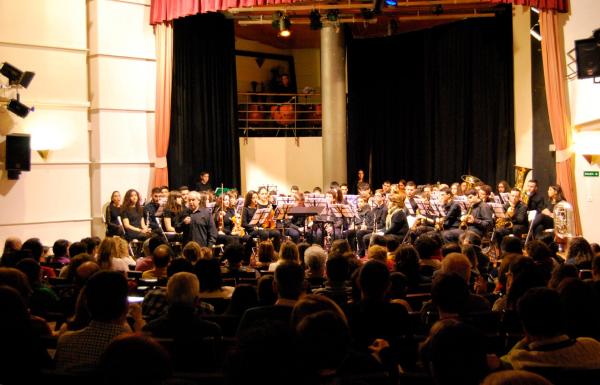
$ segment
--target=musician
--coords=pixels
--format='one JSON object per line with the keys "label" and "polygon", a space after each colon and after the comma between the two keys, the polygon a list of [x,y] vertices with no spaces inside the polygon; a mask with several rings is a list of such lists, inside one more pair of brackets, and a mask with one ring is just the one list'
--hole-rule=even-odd
{"label": "musician", "polygon": [[538,191],[538,181],[535,179],[531,179],[528,183],[528,195],[527,210],[530,211],[535,210],[539,213],[541,213],[545,207],[545,202],[544,198]]}
{"label": "musician", "polygon": [[189,190],[189,187],[185,185],[181,186],[178,189],[181,195],[182,199],[182,205],[185,207],[187,207]]}
{"label": "musician", "polygon": [[455,182],[451,184],[450,189],[452,196],[457,196],[462,195],[462,191],[458,182]]}
{"label": "musician", "polygon": [[[365,234],[372,232],[371,209],[365,197],[359,196],[357,199],[357,212],[353,222],[347,232],[347,238],[350,245],[358,251],[358,255],[364,255],[365,251],[363,238]],[[357,234],[362,231],[363,232],[361,236],[357,236]]]}
{"label": "musician", "polygon": [[111,195],[110,203],[106,208],[105,214],[106,230],[106,236],[120,236],[124,235],[123,227],[122,226],[118,219],[121,213],[121,197],[119,191],[113,191]]}
{"label": "musician", "polygon": [[414,181],[408,181],[405,186],[406,198],[410,204],[412,208],[412,209],[415,214],[411,214],[406,208],[405,211],[406,215],[416,215],[418,208],[414,198],[415,198],[417,191],[417,187]]}
{"label": "musician", "polygon": [[384,195],[386,195],[390,193],[391,187],[391,183],[389,180],[385,180],[382,184],[382,188],[381,188]]}
{"label": "musician", "polygon": [[357,172],[357,180],[355,186],[356,190],[354,191],[356,194],[360,194],[360,186],[362,183],[366,183],[364,170],[360,169]]}
{"label": "musician", "polygon": [[160,200],[162,196],[162,192],[160,187],[154,187],[151,192],[151,200],[144,205],[143,212],[144,218],[149,226],[154,233],[159,233],[159,226],[157,222],[157,214],[159,210],[160,206]]}
{"label": "musician", "polygon": [[460,222],[461,210],[459,205],[453,201],[454,197],[449,187],[446,187],[439,190],[439,195],[445,214],[442,218],[443,222],[443,230],[458,229]]}
{"label": "musician", "polygon": [[227,245],[235,241],[238,237],[231,234],[234,226],[233,218],[235,217],[235,209],[232,205],[232,197],[227,193],[222,193],[217,199],[213,211],[213,216],[215,223],[217,226],[217,239],[216,243]]}
{"label": "musician", "polygon": [[484,184],[483,184],[479,186],[478,193],[479,199],[483,202],[487,203],[492,201],[492,190],[491,186]]}
{"label": "musician", "polygon": [[404,209],[404,202],[406,198],[405,194],[400,193],[398,194],[393,194],[388,196],[387,203],[387,211],[385,219],[385,228],[384,235],[392,235],[397,237],[401,241],[408,232],[409,228]]}
{"label": "musician", "polygon": [[196,191],[201,192],[211,191],[213,190],[211,186],[209,181],[210,177],[209,173],[206,171],[202,171],[200,174],[200,178],[199,182],[196,183]]}
{"label": "musician", "polygon": [[[259,194],[254,190],[250,190],[246,194],[242,211],[242,226],[245,230],[246,235],[243,238],[247,246],[246,251],[251,253],[254,242],[253,241],[254,238],[258,238],[261,240],[265,240],[269,239],[271,233],[270,230],[264,230],[257,226],[249,225],[258,207]],[[280,244],[280,237],[279,232],[274,231],[274,243],[275,249],[278,249]],[[268,206],[268,193],[266,192],[266,188],[262,187],[264,198],[267,202]],[[248,259],[251,254],[247,254]]]}
{"label": "musician", "polygon": [[509,219],[512,224],[512,228],[496,228],[496,240],[499,246],[500,245],[504,237],[509,234],[513,234],[520,239],[522,234],[526,234],[528,230],[528,222],[527,207],[521,200],[521,193],[519,189],[513,188],[510,192],[509,202],[504,205],[504,209],[506,213],[507,219]]}
{"label": "musician", "polygon": [[[460,219],[467,225],[467,230],[475,233],[481,237],[491,230],[494,224],[493,219],[493,213],[491,208],[479,198],[478,194],[475,189],[469,189],[466,193],[469,205],[469,209],[467,214]],[[458,238],[464,231],[460,229],[453,229],[444,231],[443,235],[445,242],[456,242]]]}
{"label": "musician", "polygon": [[[298,243],[300,239],[300,235],[305,231],[306,216],[288,216],[284,221],[285,235],[290,237],[294,243]],[[294,199],[294,203],[296,207],[305,207],[304,193],[298,191],[298,192],[293,195]]]}
{"label": "musician", "polygon": [[[331,240],[339,239],[342,238],[344,225],[344,218],[339,218],[334,215],[333,210],[331,206],[335,204],[343,204],[343,196],[340,190],[334,189],[328,191],[325,195],[327,207],[325,212],[321,213],[315,220],[315,224],[313,227],[313,236],[316,243],[323,245],[324,234],[325,235],[329,236]],[[324,229],[325,234],[322,233]]]}
{"label": "musician", "polygon": [[189,193],[188,198],[190,207],[189,210],[189,214],[184,220],[184,239],[185,243],[192,241],[197,242],[200,246],[207,247],[213,246],[215,244],[217,237],[217,229],[209,208],[207,208],[208,194],[194,191]]}
{"label": "musician", "polygon": [[134,239],[143,240],[150,236],[152,231],[146,224],[143,215],[143,209],[140,203],[139,194],[135,189],[131,189],[126,192],[121,209],[121,216],[123,225],[125,229],[125,238],[129,241]]}
{"label": "musician", "polygon": [[532,224],[533,233],[536,238],[540,237],[546,229],[554,229],[554,208],[556,204],[560,202],[565,200],[562,190],[561,185],[551,185],[548,189],[548,200],[540,214],[537,215]]}
{"label": "musician", "polygon": [[184,223],[183,222],[185,217],[189,214],[183,204],[183,196],[179,191],[175,190],[170,192],[163,212],[164,232],[174,232],[178,233],[182,232]]}
{"label": "musician", "polygon": [[397,184],[399,191],[405,193],[406,181],[407,180],[401,179],[400,180]]}
{"label": "musician", "polygon": [[370,223],[372,227],[369,231],[364,231],[362,230],[357,233],[357,237],[359,238],[359,248],[361,238],[364,246],[364,250],[367,250],[369,246],[372,234],[378,234],[382,235],[385,230],[385,223],[387,212],[387,208],[384,204],[383,194],[381,189],[377,189],[375,193],[373,200],[373,206],[371,210],[371,216],[369,217]]}
{"label": "musician", "polygon": [[274,245],[278,251],[281,240],[281,232],[276,229],[276,225],[274,217],[275,212],[274,211],[276,207],[275,200],[275,191],[271,192],[274,194],[269,193],[266,187],[262,186],[258,190],[257,208],[268,208],[272,210],[271,214],[272,220],[267,223],[263,224],[264,231],[268,233],[268,238],[274,239]]}

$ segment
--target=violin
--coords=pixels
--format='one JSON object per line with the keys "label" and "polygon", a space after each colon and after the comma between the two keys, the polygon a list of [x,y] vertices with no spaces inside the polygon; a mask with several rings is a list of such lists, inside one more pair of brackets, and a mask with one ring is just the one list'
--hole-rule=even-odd
{"label": "violin", "polygon": [[274,217],[275,215],[275,210],[271,209],[271,210],[265,221],[263,222],[262,227],[264,229],[275,229],[276,227],[276,221]]}

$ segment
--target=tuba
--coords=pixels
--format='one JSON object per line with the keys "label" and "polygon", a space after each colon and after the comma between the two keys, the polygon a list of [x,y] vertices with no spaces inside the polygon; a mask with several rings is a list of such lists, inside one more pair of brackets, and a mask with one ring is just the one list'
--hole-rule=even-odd
{"label": "tuba", "polygon": [[524,190],[524,184],[527,176],[532,169],[530,168],[514,165],[515,173],[515,183],[514,187],[521,191],[521,199],[525,205],[526,203],[527,205],[529,196]]}
{"label": "tuba", "polygon": [[475,184],[480,182],[482,181],[478,178],[472,175],[462,175],[461,178],[461,180],[467,183],[467,190],[472,189]]}

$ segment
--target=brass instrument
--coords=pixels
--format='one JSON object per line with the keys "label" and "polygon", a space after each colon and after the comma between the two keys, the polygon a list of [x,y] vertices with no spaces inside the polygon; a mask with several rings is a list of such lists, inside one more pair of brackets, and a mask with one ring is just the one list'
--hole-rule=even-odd
{"label": "brass instrument", "polygon": [[472,212],[473,206],[470,206],[466,214],[462,217],[461,222],[459,225],[459,229],[462,230],[467,230],[468,228],[468,223],[467,221],[469,217],[470,217]]}
{"label": "brass instrument", "polygon": [[524,184],[528,173],[533,170],[530,168],[514,165],[515,173],[515,183],[514,187],[521,191],[521,199],[523,203],[527,205],[529,196],[524,190]]}
{"label": "brass instrument", "polygon": [[511,204],[506,211],[506,216],[503,218],[497,218],[495,223],[495,227],[497,230],[504,229],[512,229],[513,227],[512,217],[513,217],[515,212],[515,208]]}
{"label": "brass instrument", "polygon": [[461,178],[461,180],[467,183],[467,190],[472,189],[474,186],[476,184],[482,181],[478,178],[472,175],[462,175]]}
{"label": "brass instrument", "polygon": [[444,223],[445,217],[437,217],[435,221],[434,229],[439,232],[444,231]]}

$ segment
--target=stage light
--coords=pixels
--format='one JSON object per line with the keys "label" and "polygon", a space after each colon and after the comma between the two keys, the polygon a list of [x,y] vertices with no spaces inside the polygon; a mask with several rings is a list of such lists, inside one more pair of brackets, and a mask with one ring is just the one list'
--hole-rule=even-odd
{"label": "stage light", "polygon": [[328,21],[334,22],[338,20],[338,15],[339,11],[334,9],[332,10],[331,10],[327,13],[326,17]]}
{"label": "stage light", "polygon": [[310,28],[313,30],[318,30],[322,28],[321,16],[318,10],[317,11],[316,9],[311,11],[309,16],[310,24]]}
{"label": "stage light", "polygon": [[32,109],[23,104],[18,100],[16,99],[11,99],[7,106],[7,109],[11,112],[22,118],[25,118],[29,113]]}
{"label": "stage light", "polygon": [[27,88],[30,83],[35,75],[34,72],[27,71],[23,72],[9,63],[5,62],[0,69],[0,73],[9,79],[9,84],[12,85],[21,86]]}
{"label": "stage light", "polygon": [[397,5],[397,0],[385,0],[386,5],[392,7],[396,7]]}
{"label": "stage light", "polygon": [[283,37],[288,37],[292,34],[291,33],[290,29],[291,23],[288,17],[284,15],[280,18],[279,23],[279,31],[278,36]]}

